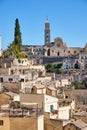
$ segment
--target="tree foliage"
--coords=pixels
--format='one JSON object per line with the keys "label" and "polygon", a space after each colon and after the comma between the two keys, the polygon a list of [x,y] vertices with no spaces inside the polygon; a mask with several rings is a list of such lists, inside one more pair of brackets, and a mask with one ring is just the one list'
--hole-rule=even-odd
{"label": "tree foliage", "polygon": [[15,58],[13,57],[18,58],[29,58],[28,54],[21,52],[17,46],[16,46],[14,42],[13,41],[10,45],[9,47],[8,45],[8,49],[4,52],[4,57],[7,58]]}
{"label": "tree foliage", "polygon": [[19,22],[18,17],[15,21],[15,28],[14,37],[14,41],[9,45],[7,49],[4,53],[4,57],[7,58],[15,58],[13,57],[18,58],[29,58],[29,56],[25,53],[21,52],[20,48],[22,44],[21,35]]}
{"label": "tree foliage", "polygon": [[20,27],[18,18],[16,18],[15,23],[15,27],[14,38],[14,42],[15,44],[18,48],[19,50],[22,44],[22,41],[21,36]]}
{"label": "tree foliage", "polygon": [[85,87],[85,86],[83,81],[79,81],[75,86],[75,89],[84,89]]}
{"label": "tree foliage", "polygon": [[63,74],[64,73],[64,69],[60,68],[57,70],[58,74]]}
{"label": "tree foliage", "polygon": [[53,67],[54,65],[54,69],[57,69],[61,68],[62,64],[60,63],[58,64],[54,64]]}
{"label": "tree foliage", "polygon": [[54,69],[53,64],[49,63],[45,66],[47,72],[53,72]]}
{"label": "tree foliage", "polygon": [[[56,64],[48,63],[45,67],[47,72],[52,72],[63,73],[65,71],[61,68],[62,64]],[[55,70],[56,70],[56,71],[55,72]]]}

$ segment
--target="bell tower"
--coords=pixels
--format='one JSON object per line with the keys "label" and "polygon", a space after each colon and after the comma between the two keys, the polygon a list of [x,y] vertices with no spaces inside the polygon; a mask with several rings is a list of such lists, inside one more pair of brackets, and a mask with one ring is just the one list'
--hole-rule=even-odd
{"label": "bell tower", "polygon": [[50,24],[47,18],[45,24],[44,37],[44,42],[45,46],[50,46]]}

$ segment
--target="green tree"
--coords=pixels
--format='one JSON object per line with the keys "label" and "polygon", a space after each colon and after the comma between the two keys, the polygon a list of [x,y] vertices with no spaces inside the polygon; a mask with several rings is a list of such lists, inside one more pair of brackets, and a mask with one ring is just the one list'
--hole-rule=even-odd
{"label": "green tree", "polygon": [[60,63],[58,64],[54,64],[54,69],[58,69],[61,68],[62,64]]}
{"label": "green tree", "polygon": [[21,52],[20,48],[22,44],[21,35],[20,28],[19,21],[17,18],[15,21],[15,28],[14,37],[14,41],[8,46],[7,50],[3,53],[5,58],[15,58],[13,57],[20,58],[29,58],[28,54]]}
{"label": "green tree", "polygon": [[75,89],[84,89],[85,87],[83,81],[78,82],[75,86]]}
{"label": "green tree", "polygon": [[53,64],[49,63],[45,66],[47,72],[53,72],[54,69]]}
{"label": "green tree", "polygon": [[19,51],[22,44],[22,41],[21,36],[20,27],[18,17],[15,21],[15,28],[14,37],[14,41],[15,45],[18,47]]}
{"label": "green tree", "polygon": [[63,74],[64,73],[64,69],[60,68],[57,70],[58,74]]}

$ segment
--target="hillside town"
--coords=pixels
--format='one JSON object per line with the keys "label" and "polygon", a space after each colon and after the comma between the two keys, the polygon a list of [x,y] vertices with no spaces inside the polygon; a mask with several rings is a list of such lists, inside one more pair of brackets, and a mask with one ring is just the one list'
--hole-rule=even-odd
{"label": "hillside town", "polygon": [[[87,130],[87,44],[84,45],[84,48],[76,47],[67,47],[67,43],[64,42],[62,38],[58,37],[54,39],[54,43],[50,41],[51,34],[50,33],[50,23],[48,19],[46,19],[44,33],[44,45],[19,45],[18,43],[14,46],[15,41],[11,44],[7,50],[2,50],[2,38],[0,35],[0,130]],[[20,53],[17,52],[19,47]],[[18,19],[15,20],[18,22]]]}

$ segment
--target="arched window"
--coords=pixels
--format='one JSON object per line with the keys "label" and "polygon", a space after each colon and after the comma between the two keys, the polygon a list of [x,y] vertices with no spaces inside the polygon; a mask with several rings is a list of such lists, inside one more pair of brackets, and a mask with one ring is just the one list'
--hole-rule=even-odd
{"label": "arched window", "polygon": [[50,49],[48,49],[47,55],[50,56]]}
{"label": "arched window", "polygon": [[60,54],[58,51],[57,55],[59,56]]}

